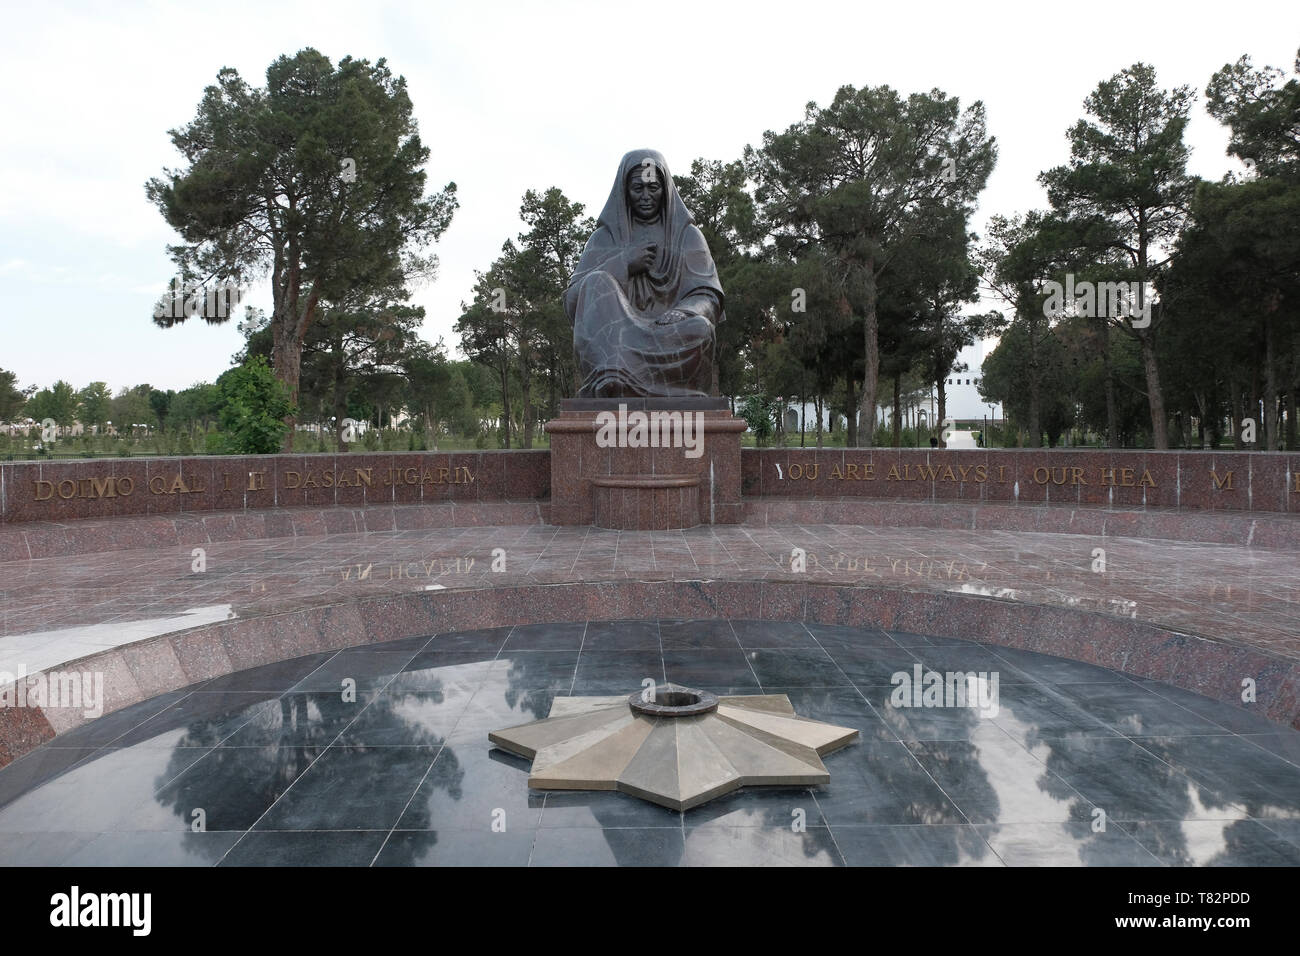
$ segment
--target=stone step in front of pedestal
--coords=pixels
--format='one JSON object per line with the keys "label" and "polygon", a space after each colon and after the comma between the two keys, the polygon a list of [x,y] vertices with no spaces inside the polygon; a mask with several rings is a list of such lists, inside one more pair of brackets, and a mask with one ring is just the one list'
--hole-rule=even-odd
{"label": "stone step in front of pedestal", "polygon": [[699,496],[699,475],[680,475],[626,474],[591,478],[594,510],[593,524],[597,527],[614,530],[680,530],[700,525]]}

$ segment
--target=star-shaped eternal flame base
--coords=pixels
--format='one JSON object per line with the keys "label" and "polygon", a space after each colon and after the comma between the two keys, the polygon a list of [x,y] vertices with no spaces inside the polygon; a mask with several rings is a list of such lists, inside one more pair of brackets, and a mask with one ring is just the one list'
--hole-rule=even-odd
{"label": "star-shaped eternal flame base", "polygon": [[648,701],[640,691],[628,697],[556,697],[547,718],[489,733],[489,740],[500,748],[533,761],[528,786],[542,790],[617,790],[675,810],[686,810],[744,786],[764,785],[795,786],[827,783],[830,777],[820,757],[851,743],[859,731],[797,716],[786,695],[716,696],[670,684],[660,684]]}

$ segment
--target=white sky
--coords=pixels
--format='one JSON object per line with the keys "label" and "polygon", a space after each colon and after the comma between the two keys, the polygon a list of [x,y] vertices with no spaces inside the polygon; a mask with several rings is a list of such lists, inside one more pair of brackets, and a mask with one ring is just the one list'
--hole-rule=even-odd
{"label": "white sky", "polygon": [[[1082,100],[1098,82],[1139,59],[1154,64],[1163,87],[1188,84],[1201,94],[1213,70],[1247,52],[1255,62],[1289,68],[1300,44],[1300,5],[1293,2],[1201,3],[1096,2],[1065,6],[925,2],[879,6],[862,3],[601,3],[391,2],[55,3],[6,0],[0,58],[0,367],[17,372],[20,385],[106,380],[114,390],[143,382],[176,389],[219,376],[242,341],[233,322],[217,328],[195,320],[167,331],[152,325],[152,306],[173,272],[164,247],[176,238],[144,197],[144,181],[180,161],[165,132],[192,119],[203,90],[226,65],[259,86],[272,59],[312,45],[330,57],[387,58],[395,73],[405,75],[426,146],[430,189],[457,181],[461,206],[439,245],[441,277],[415,296],[428,312],[424,336],[457,345],[451,329],[474,278],[521,228],[517,211],[524,190],[554,186],[598,213],[623,152],[643,145],[661,150],[675,172],[685,172],[694,157],[733,160],[768,129],[783,129],[800,118],[808,100],[828,104],[839,86],[888,84],[906,94],[937,87],[963,102],[983,99],[1001,157],[981,201],[980,217],[1046,205],[1036,174],[1068,158],[1064,130],[1082,115]],[[1227,133],[1205,114],[1200,94],[1190,127],[1191,171],[1213,179],[1240,165],[1224,156]],[[263,286],[244,301],[270,310],[269,291]]]}

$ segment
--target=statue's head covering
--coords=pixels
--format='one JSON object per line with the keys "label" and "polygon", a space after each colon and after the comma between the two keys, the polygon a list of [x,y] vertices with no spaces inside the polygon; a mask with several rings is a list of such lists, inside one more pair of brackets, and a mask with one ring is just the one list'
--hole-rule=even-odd
{"label": "statue's head covering", "polygon": [[598,219],[598,224],[607,227],[620,245],[630,241],[633,216],[627,198],[627,186],[632,175],[642,175],[647,159],[657,168],[664,193],[664,200],[661,215],[667,238],[671,241],[681,229],[692,222],[692,217],[681,198],[664,158],[658,151],[649,149],[631,150],[623,156],[609,197]]}
{"label": "statue's head covering", "polygon": [[663,190],[663,202],[660,215],[664,240],[659,245],[654,265],[649,272],[636,276],[632,282],[631,296],[639,308],[645,308],[653,293],[650,287],[667,288],[674,282],[680,268],[683,249],[683,233],[694,221],[682,199],[663,156],[654,149],[636,149],[624,154],[609,197],[597,221],[610,232],[616,244],[625,246],[631,243],[634,218],[627,197],[627,186],[631,175],[641,175],[647,159],[651,161],[658,171]]}

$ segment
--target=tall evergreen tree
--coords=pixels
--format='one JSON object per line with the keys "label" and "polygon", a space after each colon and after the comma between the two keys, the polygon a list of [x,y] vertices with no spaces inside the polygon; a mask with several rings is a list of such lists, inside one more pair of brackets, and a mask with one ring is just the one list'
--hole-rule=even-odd
{"label": "tall evergreen tree", "polygon": [[[1183,139],[1194,94],[1188,86],[1168,91],[1159,88],[1154,67],[1138,63],[1101,82],[1083,103],[1089,118],[1080,119],[1069,131],[1070,162],[1039,175],[1056,215],[1072,223],[1093,247],[1099,259],[1107,249],[1122,255],[1125,264],[1107,279],[1139,283],[1138,310],[1146,310],[1145,297],[1185,219],[1195,185],[1186,172],[1188,150]],[[1112,326],[1135,338],[1140,346],[1150,410],[1153,442],[1157,449],[1168,448],[1167,417],[1160,379],[1156,342],[1162,314],[1152,314],[1149,324],[1122,314],[1104,317]]]}
{"label": "tall evergreen tree", "polygon": [[[270,273],[273,301],[271,324],[275,373],[288,386],[291,406],[297,403],[302,346],[323,302],[340,301],[357,290],[389,287],[411,276],[430,273],[434,261],[421,251],[445,232],[456,206],[454,182],[433,195],[425,195],[427,148],[420,139],[404,77],[393,75],[382,58],[375,63],[346,57],[337,65],[310,47],[270,64],[264,89],[251,87],[230,67],[220,70],[216,84],[207,88],[193,122],[169,133],[188,166],[148,181],[145,192],[183,241],[169,248],[183,284],[197,282],[221,308],[200,310],[205,321],[218,324],[232,317],[228,290]],[[154,319],[164,328],[186,320],[164,300]],[[286,450],[293,448],[292,420],[284,438]]]}

